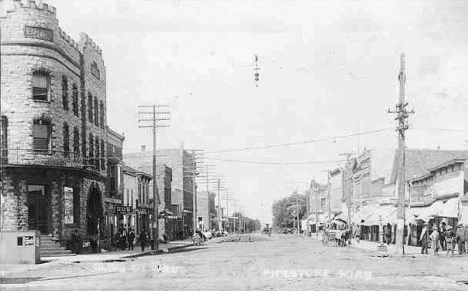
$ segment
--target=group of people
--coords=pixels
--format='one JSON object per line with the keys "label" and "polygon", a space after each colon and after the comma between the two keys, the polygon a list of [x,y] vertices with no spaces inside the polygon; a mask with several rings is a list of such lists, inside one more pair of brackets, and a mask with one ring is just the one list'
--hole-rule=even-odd
{"label": "group of people", "polygon": [[455,247],[457,244],[458,252],[460,255],[467,251],[466,245],[468,241],[468,229],[462,224],[458,224],[456,230],[453,229],[452,226],[448,225],[443,221],[439,226],[435,225],[432,226],[432,233],[430,230],[429,224],[425,223],[419,239],[421,243],[421,254],[428,254],[429,243],[434,254],[434,255],[438,255],[439,250],[446,251],[446,255],[453,255],[455,251]]}
{"label": "group of people", "polygon": [[[120,228],[115,235],[114,242],[116,246],[117,247],[125,251],[128,247],[128,250],[134,250],[134,245],[136,236],[134,231],[131,227],[128,231],[126,229],[122,228]],[[148,233],[144,230],[143,230],[139,236],[139,240],[142,251],[144,251],[149,239]]]}

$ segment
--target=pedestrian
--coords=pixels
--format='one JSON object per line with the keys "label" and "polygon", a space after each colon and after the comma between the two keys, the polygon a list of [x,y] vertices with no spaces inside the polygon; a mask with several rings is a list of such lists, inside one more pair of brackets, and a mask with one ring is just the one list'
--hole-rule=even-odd
{"label": "pedestrian", "polygon": [[441,248],[444,252],[446,250],[446,246],[445,233],[447,229],[446,228],[446,222],[444,221],[442,221],[440,225],[439,233],[440,235],[439,237]]}
{"label": "pedestrian", "polygon": [[444,233],[446,245],[447,255],[453,255],[454,253],[454,248],[456,240],[456,233],[455,233],[450,225],[448,225],[447,224],[445,233]]}
{"label": "pedestrian", "polygon": [[145,230],[143,230],[140,235],[140,243],[142,251],[143,253],[144,251],[148,240],[148,236]]}
{"label": "pedestrian", "polygon": [[384,228],[384,235],[387,245],[389,245],[391,240],[391,226],[389,222]]}
{"label": "pedestrian", "polygon": [[465,241],[466,243],[465,234],[465,228],[463,224],[461,223],[459,223],[457,227],[456,234],[456,238],[458,245],[458,251],[461,256],[465,251]]}
{"label": "pedestrian", "polygon": [[426,223],[425,223],[419,239],[419,242],[420,240],[422,245],[421,250],[421,254],[428,254],[428,250],[429,236],[428,224]]}
{"label": "pedestrian", "polygon": [[79,252],[80,245],[80,241],[79,234],[77,229],[75,229],[75,230],[71,237],[72,239],[72,252],[76,254],[80,253]]}
{"label": "pedestrian", "polygon": [[133,229],[131,227],[130,230],[128,233],[127,239],[128,241],[128,249],[130,250],[134,250],[134,245],[135,233]]}
{"label": "pedestrian", "polygon": [[438,229],[436,225],[434,225],[433,230],[430,236],[431,242],[431,247],[434,252],[435,257],[436,256],[438,255],[438,251],[440,246],[440,242],[439,233]]}
{"label": "pedestrian", "polygon": [[361,232],[361,226],[362,225],[358,224],[357,225],[355,228],[354,236],[358,244],[360,242]]}

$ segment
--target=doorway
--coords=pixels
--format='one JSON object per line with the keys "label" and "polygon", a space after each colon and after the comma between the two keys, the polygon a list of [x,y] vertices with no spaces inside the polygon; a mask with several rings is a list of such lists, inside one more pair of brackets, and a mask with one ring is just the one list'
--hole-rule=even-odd
{"label": "doorway", "polygon": [[49,202],[46,193],[45,189],[45,185],[28,185],[28,194],[27,198],[28,212],[28,230],[37,230],[41,231],[41,234],[49,234]]}

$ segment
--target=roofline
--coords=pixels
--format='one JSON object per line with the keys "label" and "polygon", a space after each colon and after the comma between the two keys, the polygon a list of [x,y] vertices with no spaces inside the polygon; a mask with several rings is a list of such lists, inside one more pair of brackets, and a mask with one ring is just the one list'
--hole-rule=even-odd
{"label": "roofline", "polygon": [[425,174],[415,178],[408,180],[409,181],[412,183],[426,178],[432,175],[433,175],[433,173],[442,168],[450,165],[463,163],[467,160],[465,159],[455,158],[457,159],[452,159],[448,161],[442,163],[432,168],[428,169],[428,173]]}
{"label": "roofline", "polygon": [[108,126],[107,127],[108,134],[114,135],[114,136],[123,141],[125,140],[125,136],[121,134],[120,134],[113,130]]}

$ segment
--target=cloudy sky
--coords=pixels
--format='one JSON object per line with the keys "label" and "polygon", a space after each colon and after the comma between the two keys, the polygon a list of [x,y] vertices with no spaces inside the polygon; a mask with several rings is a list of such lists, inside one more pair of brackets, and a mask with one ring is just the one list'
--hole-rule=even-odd
{"label": "cloudy sky", "polygon": [[[326,180],[324,171],[339,166],[340,153],[371,148],[392,148],[396,146],[395,120],[387,109],[393,108],[398,98],[397,78],[400,52],[407,54],[407,100],[417,113],[410,117],[411,129],[408,133],[408,148],[466,148],[468,56],[467,52],[468,6],[465,1],[251,1],[73,0],[49,0],[45,2],[56,6],[61,27],[77,40],[80,31],[87,32],[102,48],[107,70],[107,93],[108,123],[115,131],[125,133],[125,152],[139,151],[142,144],[151,147],[151,136],[148,131],[138,128],[138,105],[157,103],[170,105],[171,115],[170,127],[160,129],[158,137],[158,148],[178,147],[181,141],[185,147],[205,150],[205,164],[214,165],[215,172],[225,176],[222,182],[233,194],[249,215],[270,220],[272,200],[306,189],[311,179]],[[259,55],[260,79],[259,86],[255,87],[253,72],[254,55]],[[281,147],[267,147],[279,144],[289,144]],[[344,137],[362,132],[360,136]]]}

